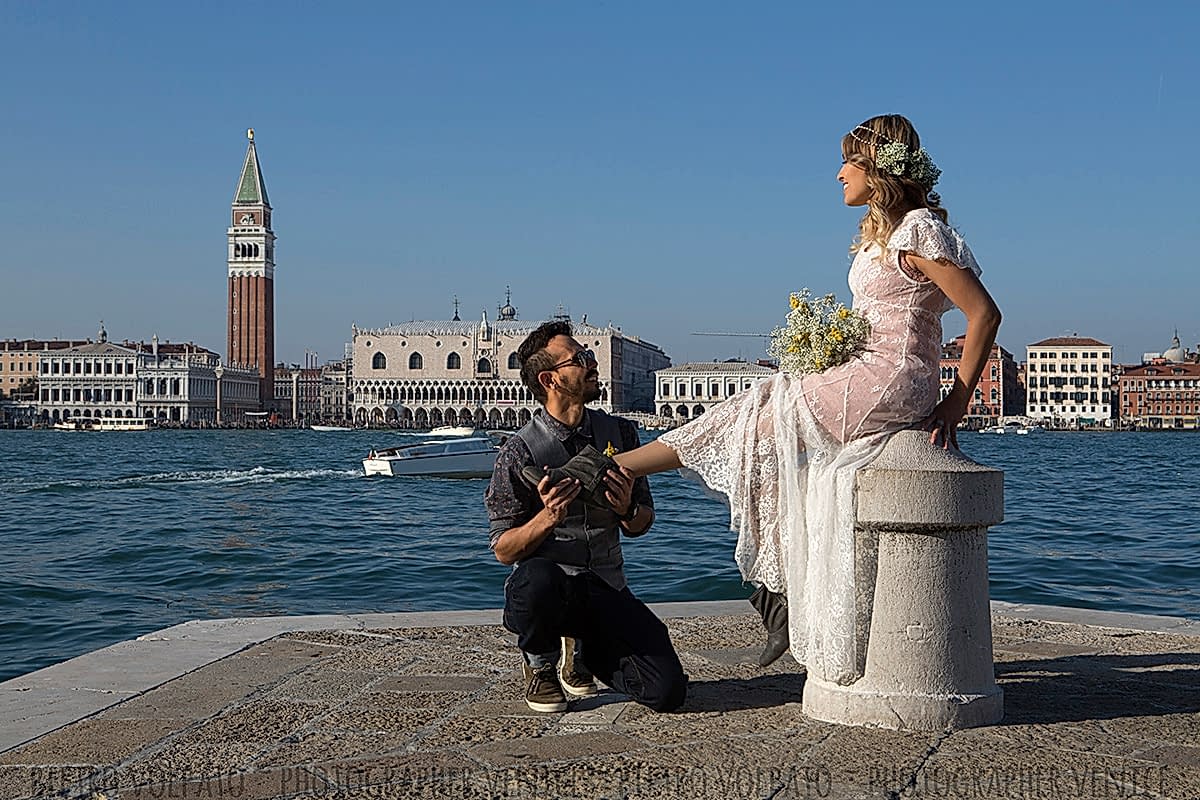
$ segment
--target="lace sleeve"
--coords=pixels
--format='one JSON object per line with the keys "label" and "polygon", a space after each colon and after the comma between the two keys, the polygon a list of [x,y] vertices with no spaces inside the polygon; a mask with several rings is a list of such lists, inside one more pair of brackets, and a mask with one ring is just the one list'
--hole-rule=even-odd
{"label": "lace sleeve", "polygon": [[899,268],[910,278],[920,281],[928,280],[920,271],[909,265],[903,255],[909,253],[930,260],[951,263],[963,269],[969,269],[977,275],[981,275],[981,269],[963,238],[955,231],[926,209],[920,209],[907,215],[893,233],[888,244],[888,251],[897,255]]}

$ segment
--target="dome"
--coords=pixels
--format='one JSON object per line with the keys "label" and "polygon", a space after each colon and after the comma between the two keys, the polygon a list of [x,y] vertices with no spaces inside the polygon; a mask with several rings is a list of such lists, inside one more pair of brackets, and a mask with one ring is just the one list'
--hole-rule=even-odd
{"label": "dome", "polygon": [[1177,334],[1172,340],[1171,347],[1164,351],[1162,355],[1163,359],[1169,362],[1178,363],[1184,362],[1186,358],[1186,352],[1182,347]]}

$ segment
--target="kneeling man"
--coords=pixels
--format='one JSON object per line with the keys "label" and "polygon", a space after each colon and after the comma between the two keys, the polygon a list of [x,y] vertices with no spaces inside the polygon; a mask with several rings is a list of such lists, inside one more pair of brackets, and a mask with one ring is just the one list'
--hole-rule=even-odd
{"label": "kneeling man", "polygon": [[524,662],[526,704],[535,711],[555,712],[567,709],[567,695],[584,696],[596,693],[593,677],[656,711],[673,711],[684,702],[687,680],[664,624],[627,588],[619,535],[640,536],[650,528],[655,517],[647,479],[634,479],[606,456],[639,446],[635,425],[584,405],[599,398],[599,376],[594,354],[574,339],[569,321],[552,321],[538,327],[518,348],[522,380],[542,405],[524,427],[501,448],[485,499],[490,521],[490,545],[500,563],[515,565],[505,584],[504,626],[517,635]]}

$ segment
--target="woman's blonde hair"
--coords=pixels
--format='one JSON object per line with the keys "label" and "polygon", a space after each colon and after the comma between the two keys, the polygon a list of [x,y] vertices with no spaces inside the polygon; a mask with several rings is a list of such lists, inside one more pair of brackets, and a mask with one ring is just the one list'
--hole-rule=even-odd
{"label": "woman's blonde hair", "polygon": [[[948,212],[941,206],[939,196],[932,189],[936,168],[932,175],[913,169],[904,169],[901,175],[879,169],[879,149],[888,145],[903,145],[911,155],[921,151],[920,138],[911,122],[901,115],[880,115],[869,119],[857,126],[843,137],[841,144],[843,160],[865,171],[867,185],[871,192],[867,212],[860,221],[859,232],[851,246],[851,253],[873,244],[886,251],[888,241],[903,214],[915,208],[928,208],[944,222],[948,222]],[[914,172],[920,177],[911,177]]]}

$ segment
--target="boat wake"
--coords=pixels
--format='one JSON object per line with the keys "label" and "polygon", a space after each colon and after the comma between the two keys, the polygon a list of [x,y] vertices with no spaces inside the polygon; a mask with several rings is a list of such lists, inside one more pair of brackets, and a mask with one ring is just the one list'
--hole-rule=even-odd
{"label": "boat wake", "polygon": [[138,489],[172,485],[224,485],[231,486],[265,484],[298,481],[359,478],[362,474],[360,470],[321,469],[285,470],[258,466],[249,469],[178,471],[95,479],[40,481],[35,478],[25,478],[9,482],[4,488],[15,493],[55,492]]}

